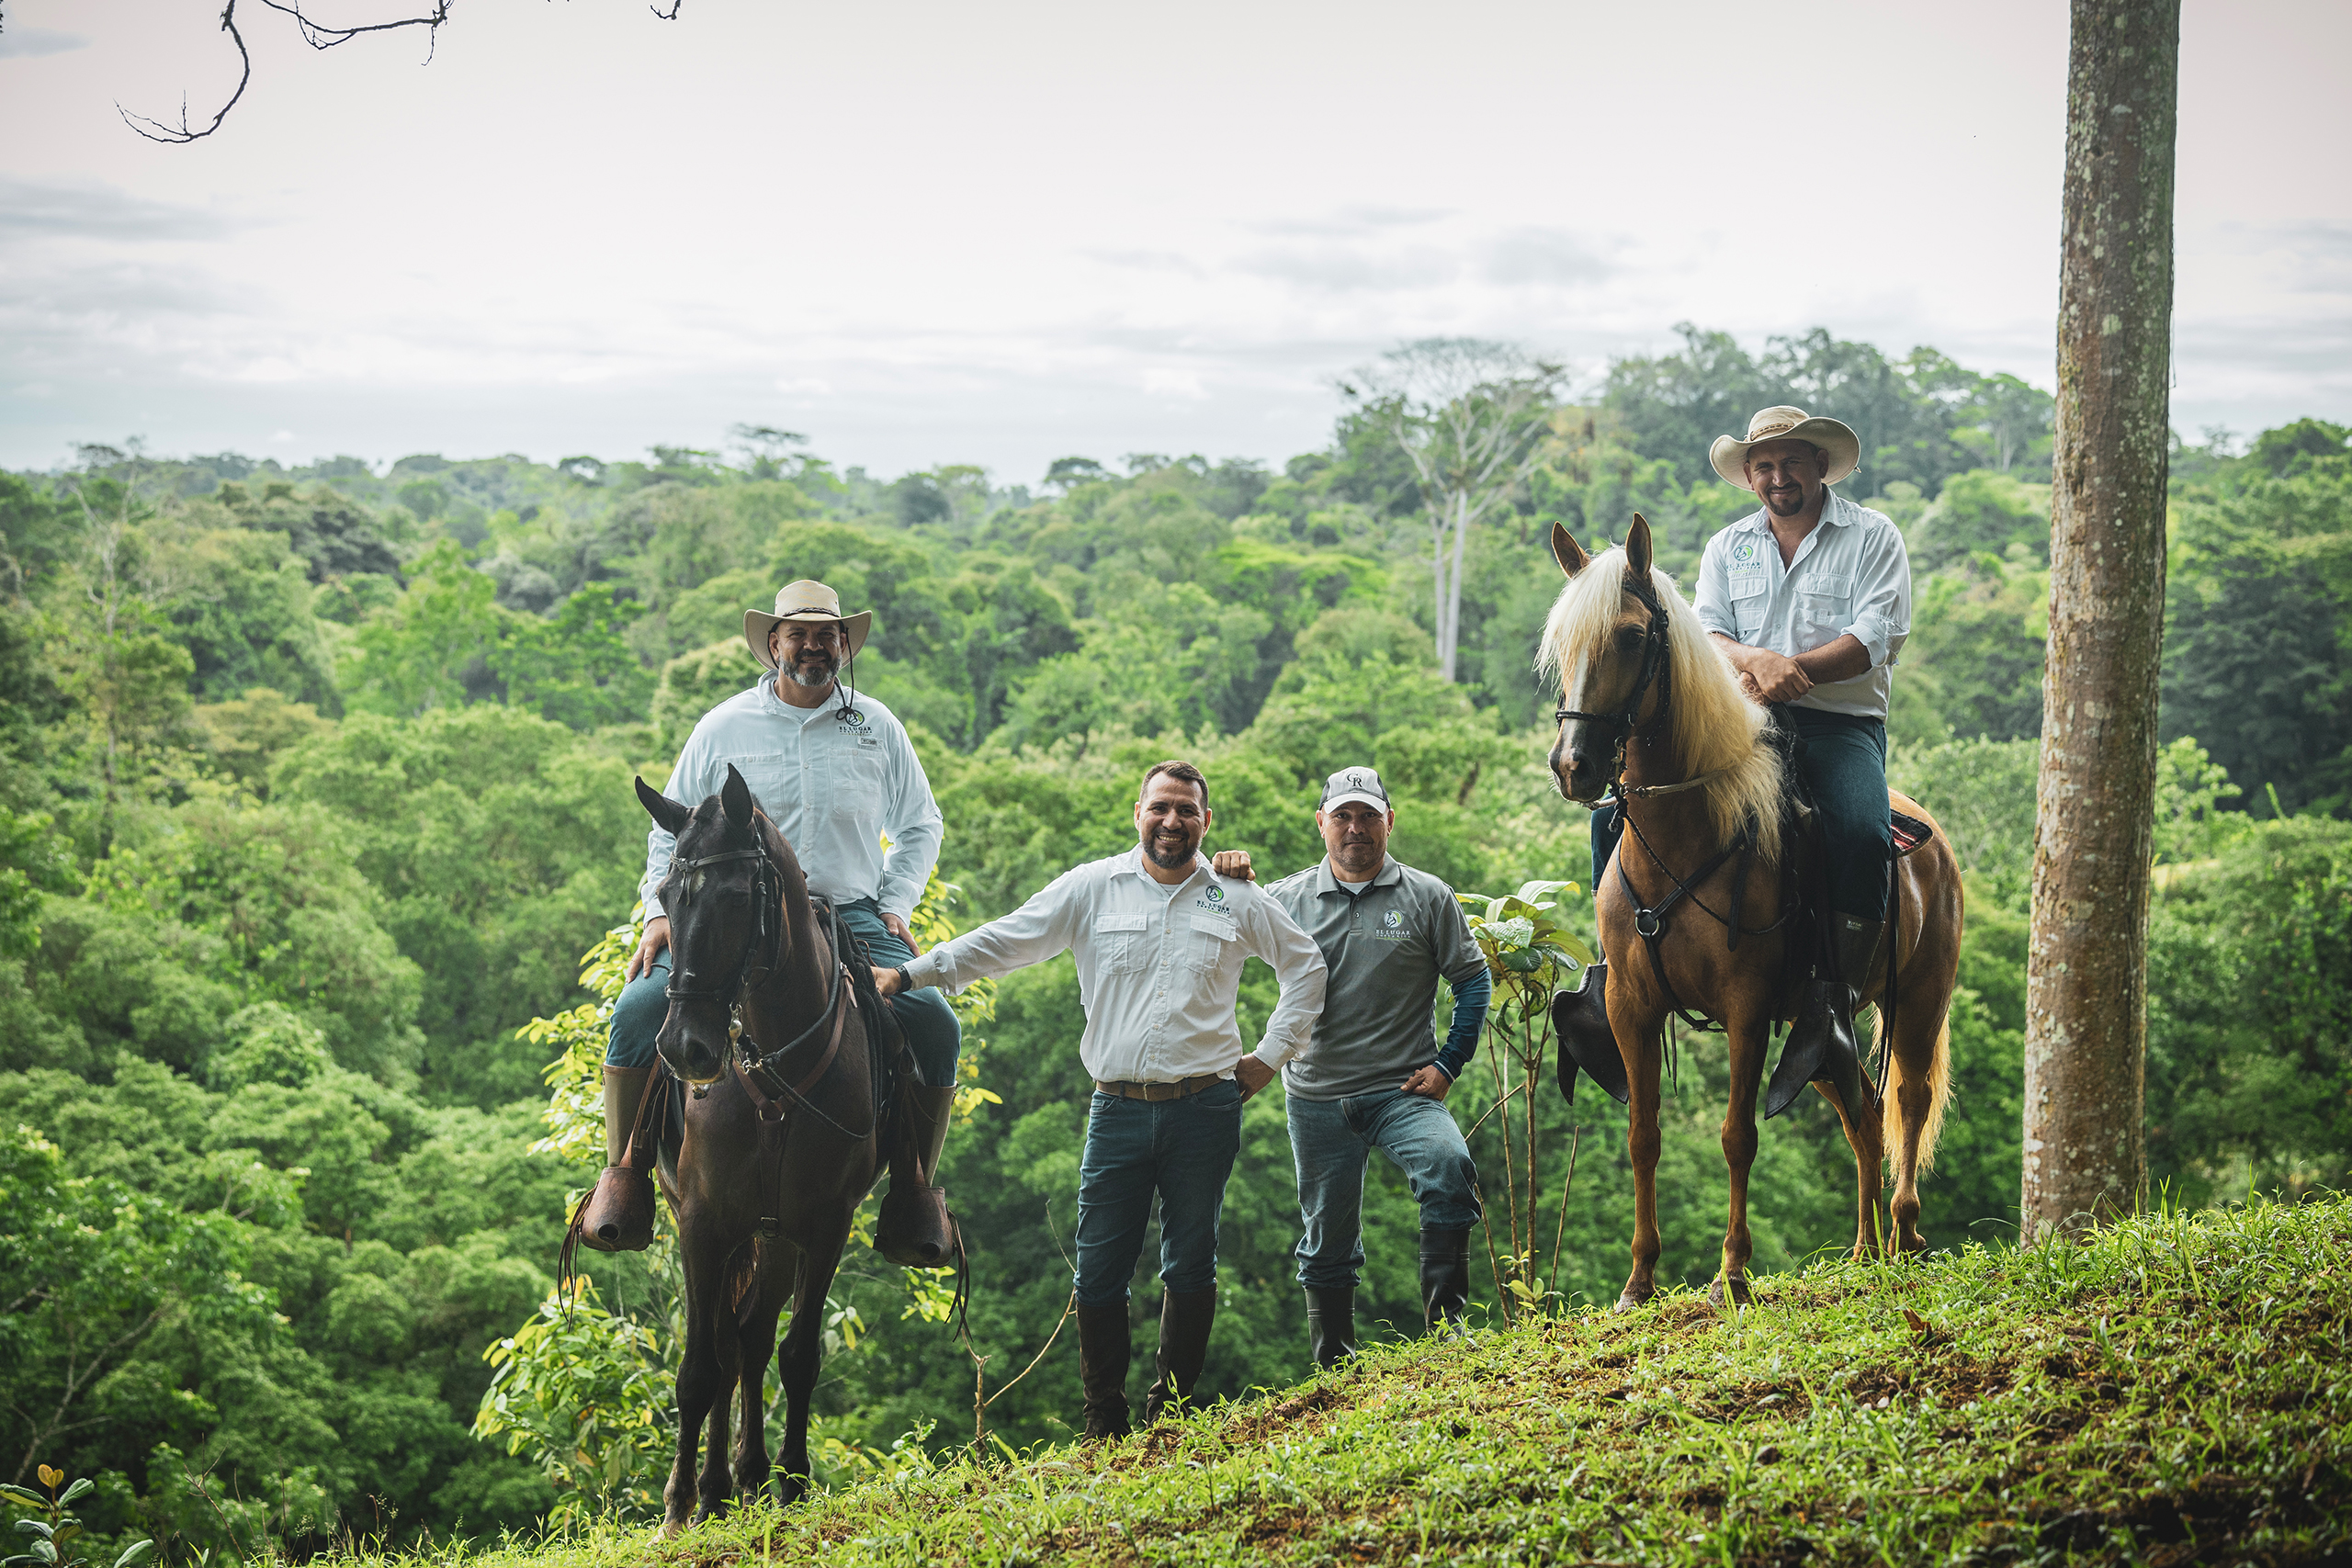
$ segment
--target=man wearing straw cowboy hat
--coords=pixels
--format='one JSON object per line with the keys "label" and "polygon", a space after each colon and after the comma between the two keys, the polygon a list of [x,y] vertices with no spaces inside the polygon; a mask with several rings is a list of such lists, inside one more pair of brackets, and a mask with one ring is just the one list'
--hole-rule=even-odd
{"label": "man wearing straw cowboy hat", "polygon": [[[1753,491],[1763,506],[1713,536],[1704,549],[1696,596],[1696,613],[1753,701],[1778,705],[1781,719],[1804,742],[1801,769],[1819,816],[1833,964],[1805,997],[1764,1098],[1768,1117],[1788,1109],[1810,1080],[1858,1086],[1860,1072],[1851,1012],[1884,928],[1892,845],[1885,759],[1890,671],[1910,629],[1911,581],[1904,536],[1890,519],[1830,490],[1860,467],[1860,438],[1842,422],[1779,405],[1755,414],[1744,440],[1719,436],[1710,450],[1711,464],[1724,481]],[[1561,999],[1555,1015],[1565,1053],[1615,1067],[1617,1055],[1603,1006],[1605,966],[1595,965],[1581,990]],[[1623,824],[1611,807],[1593,817],[1594,886],[1598,886]]]}
{"label": "man wearing straw cowboy hat", "polygon": [[[740,771],[763,809],[795,848],[813,894],[831,903],[842,925],[886,967],[905,964],[918,955],[906,920],[922,895],[942,840],[942,817],[904,727],[882,704],[844,682],[871,629],[871,612],[844,615],[833,589],[806,579],[787,584],[776,596],[775,614],[747,609],[743,627],[749,650],[772,676],[718,705],[700,720],[682,750],[663,794],[691,807],[719,789],[730,764]],[[582,1241],[604,1249],[639,1249],[650,1239],[653,1196],[647,1176],[622,1165],[622,1151],[655,1060],[655,1038],[667,1007],[669,924],[656,893],[668,870],[675,840],[657,825],[651,829],[641,892],[648,921],[613,1016],[604,1077],[608,1163],[584,1214]],[[889,1152],[890,1187],[882,1207],[876,1247],[895,1263],[934,1267],[953,1258],[957,1238],[935,1175],[953,1104],[961,1028],[938,990],[925,988],[890,998],[922,1077]]]}

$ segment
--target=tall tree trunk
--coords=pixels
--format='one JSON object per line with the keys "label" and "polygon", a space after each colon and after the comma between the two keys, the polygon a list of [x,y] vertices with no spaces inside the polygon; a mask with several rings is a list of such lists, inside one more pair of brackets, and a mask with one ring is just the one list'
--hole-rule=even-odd
{"label": "tall tree trunk", "polygon": [[2030,1240],[2133,1210],[2147,1183],[2143,1123],[2146,958],[2165,564],[2179,0],[2073,0],[2059,315],[2051,609],[2028,973],[2022,1218]]}
{"label": "tall tree trunk", "polygon": [[1466,539],[1472,523],[1472,511],[1468,492],[1456,493],[1454,501],[1454,524],[1452,548],[1453,557],[1446,610],[1447,638],[1442,653],[1442,679],[1449,684],[1457,679],[1460,636],[1461,604],[1465,558]]}

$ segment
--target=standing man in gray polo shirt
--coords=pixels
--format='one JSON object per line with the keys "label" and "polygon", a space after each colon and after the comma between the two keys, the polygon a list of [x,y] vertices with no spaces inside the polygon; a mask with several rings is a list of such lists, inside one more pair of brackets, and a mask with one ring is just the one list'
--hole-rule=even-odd
{"label": "standing man in gray polo shirt", "polygon": [[[1323,862],[1272,885],[1267,892],[1315,940],[1329,971],[1311,1051],[1284,1066],[1283,1080],[1304,1225],[1297,1254],[1315,1359],[1328,1368],[1354,1351],[1353,1299],[1363,1266],[1362,1204],[1370,1150],[1378,1146],[1405,1172],[1420,1208],[1419,1269],[1426,1328],[1460,1316],[1468,1298],[1469,1228],[1480,1216],[1476,1169],[1463,1134],[1442,1101],[1474,1052],[1491,995],[1491,978],[1452,888],[1385,853],[1396,818],[1374,769],[1344,769],[1328,780],[1316,820],[1329,851]],[[1431,1014],[1441,976],[1453,987],[1453,1012],[1442,1049],[1435,1039]],[[1249,875],[1247,853],[1227,851],[1215,857],[1219,874]]]}

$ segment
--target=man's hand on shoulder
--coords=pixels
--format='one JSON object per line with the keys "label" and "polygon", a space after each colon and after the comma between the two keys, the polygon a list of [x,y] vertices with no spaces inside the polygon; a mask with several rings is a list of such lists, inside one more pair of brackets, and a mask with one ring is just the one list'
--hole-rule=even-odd
{"label": "man's hand on shoulder", "polygon": [[1442,1102],[1445,1100],[1453,1080],[1433,1064],[1419,1067],[1400,1086],[1402,1092],[1429,1098]]}
{"label": "man's hand on shoulder", "polygon": [[1277,1071],[1254,1054],[1243,1054],[1237,1064],[1236,1077],[1240,1089],[1240,1098],[1245,1101],[1272,1082]]}
{"label": "man's hand on shoulder", "polygon": [[1216,852],[1212,858],[1212,867],[1216,875],[1228,879],[1255,882],[1256,877],[1249,852],[1238,850],[1223,850]]}
{"label": "man's hand on shoulder", "polygon": [[650,972],[656,958],[670,945],[670,923],[666,916],[656,916],[647,922],[640,942],[624,969],[625,981],[632,981]]}

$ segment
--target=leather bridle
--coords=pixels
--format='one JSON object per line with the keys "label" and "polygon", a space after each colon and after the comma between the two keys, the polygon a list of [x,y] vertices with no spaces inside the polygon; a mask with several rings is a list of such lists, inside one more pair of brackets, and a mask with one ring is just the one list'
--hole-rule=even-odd
{"label": "leather bridle", "polygon": [[752,894],[755,912],[753,934],[725,981],[704,987],[678,983],[683,978],[691,978],[693,971],[675,966],[664,994],[673,999],[740,1001],[741,996],[771,976],[780,962],[784,937],[781,909],[782,897],[776,869],[763,847],[755,847],[672,862],[671,874],[691,873],[711,865],[743,861],[755,863]]}
{"label": "leather bridle", "polygon": [[1602,713],[1556,708],[1555,724],[1577,720],[1610,726],[1614,733],[1613,757],[1603,792],[1623,795],[1622,783],[1629,744],[1638,732],[1642,705],[1653,682],[1658,687],[1658,702],[1645,739],[1649,739],[1667,718],[1670,704],[1671,676],[1668,613],[1648,577],[1626,574],[1623,588],[1643,604],[1647,614],[1641,668],[1622,711]]}

